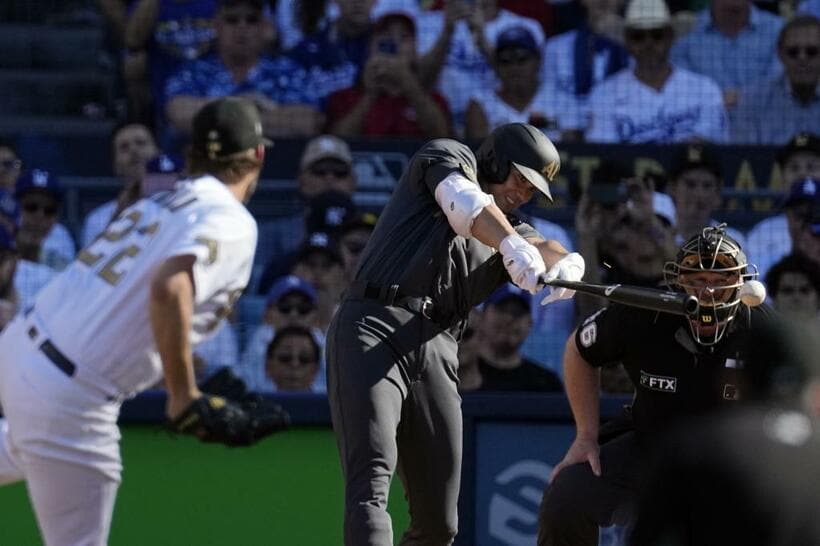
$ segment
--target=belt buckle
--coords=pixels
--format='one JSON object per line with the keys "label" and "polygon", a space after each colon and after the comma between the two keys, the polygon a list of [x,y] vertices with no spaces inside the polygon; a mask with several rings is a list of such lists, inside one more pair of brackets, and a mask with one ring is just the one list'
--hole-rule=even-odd
{"label": "belt buckle", "polygon": [[433,301],[429,298],[424,298],[421,307],[420,312],[423,316],[429,320],[433,320],[432,315],[433,306],[434,308]]}

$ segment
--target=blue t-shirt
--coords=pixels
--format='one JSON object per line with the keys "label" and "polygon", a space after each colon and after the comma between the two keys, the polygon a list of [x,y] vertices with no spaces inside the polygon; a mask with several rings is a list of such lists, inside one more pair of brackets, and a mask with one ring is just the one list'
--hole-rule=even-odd
{"label": "blue t-shirt", "polygon": [[237,83],[218,55],[211,54],[203,58],[186,64],[168,80],[165,89],[165,97],[167,102],[177,96],[214,97],[260,93],[269,99],[280,104],[306,104],[317,107],[318,97],[313,88],[308,84],[305,70],[297,63],[287,57],[281,56],[275,57],[263,56],[248,74],[244,81]]}

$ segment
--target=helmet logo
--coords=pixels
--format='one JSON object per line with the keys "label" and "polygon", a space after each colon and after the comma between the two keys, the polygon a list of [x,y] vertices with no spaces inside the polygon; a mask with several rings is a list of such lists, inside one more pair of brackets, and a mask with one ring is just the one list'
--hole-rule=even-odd
{"label": "helmet logo", "polygon": [[542,170],[542,173],[548,181],[552,181],[556,175],[560,167],[558,160],[553,160],[546,165]]}
{"label": "helmet logo", "polygon": [[705,323],[711,323],[713,319],[714,318],[710,315],[701,315],[701,321]]}

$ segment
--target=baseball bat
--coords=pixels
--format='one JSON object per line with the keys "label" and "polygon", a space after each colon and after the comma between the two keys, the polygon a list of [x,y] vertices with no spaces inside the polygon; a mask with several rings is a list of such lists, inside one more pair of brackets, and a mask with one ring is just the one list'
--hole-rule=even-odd
{"label": "baseball bat", "polygon": [[601,285],[577,281],[568,281],[556,279],[548,282],[541,282],[545,285],[568,288],[573,290],[603,297],[611,301],[631,306],[672,314],[688,316],[694,315],[698,312],[699,306],[697,298],[688,294],[651,288],[628,285],[615,284],[611,285]]}

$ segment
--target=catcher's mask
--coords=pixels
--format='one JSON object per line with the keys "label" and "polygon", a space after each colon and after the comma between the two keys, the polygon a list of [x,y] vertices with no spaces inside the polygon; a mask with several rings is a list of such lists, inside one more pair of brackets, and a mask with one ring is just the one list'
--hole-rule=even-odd
{"label": "catcher's mask", "polygon": [[685,292],[698,298],[700,307],[696,316],[689,319],[689,323],[692,334],[697,343],[705,346],[714,345],[720,341],[734,317],[740,305],[739,289],[745,281],[756,279],[758,275],[756,266],[750,273],[747,259],[739,244],[725,233],[726,223],[715,227],[706,227],[700,235],[693,236],[682,245],[674,261],[667,262],[664,267],[665,282],[670,289]]}
{"label": "catcher's mask", "polygon": [[553,200],[548,183],[552,182],[560,169],[560,157],[553,143],[539,129],[524,123],[509,123],[498,127],[485,139],[476,153],[478,176],[481,183],[501,184],[507,179],[511,166],[515,166],[526,179],[549,199]]}

